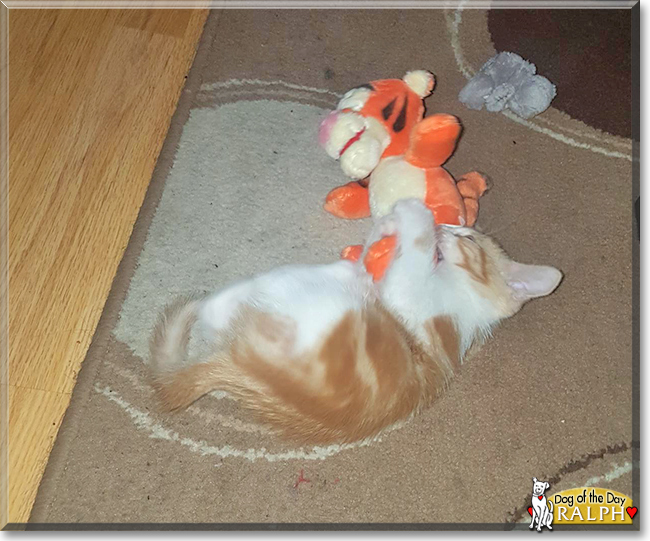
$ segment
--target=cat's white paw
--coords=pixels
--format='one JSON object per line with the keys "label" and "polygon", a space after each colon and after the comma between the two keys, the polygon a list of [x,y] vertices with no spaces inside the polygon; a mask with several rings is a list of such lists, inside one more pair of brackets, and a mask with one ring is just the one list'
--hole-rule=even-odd
{"label": "cat's white paw", "polygon": [[396,215],[393,213],[388,215],[381,218],[378,225],[379,227],[379,232],[381,237],[391,236],[396,234],[398,230],[398,220]]}
{"label": "cat's white paw", "polygon": [[391,215],[395,218],[399,232],[404,235],[418,235],[426,231],[433,229],[434,223],[432,212],[427,208],[423,201],[416,199],[405,199],[397,202],[394,207]]}

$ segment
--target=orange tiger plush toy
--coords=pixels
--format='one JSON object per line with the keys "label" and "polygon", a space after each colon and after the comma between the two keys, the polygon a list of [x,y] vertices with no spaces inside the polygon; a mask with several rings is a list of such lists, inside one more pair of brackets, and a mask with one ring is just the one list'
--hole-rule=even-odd
{"label": "orange tiger plush toy", "polygon": [[[406,198],[419,198],[433,211],[435,223],[473,226],[478,215],[478,199],[487,189],[486,178],[477,172],[468,173],[456,181],[442,166],[454,152],[461,130],[460,122],[455,116],[444,114],[435,114],[423,119],[424,113],[423,99],[433,92],[434,76],[425,70],[409,71],[403,78],[374,81],[348,91],[341,99],[336,109],[320,124],[319,141],[330,157],[339,160],[343,173],[356,180],[333,190],[327,196],[324,208],[334,215],[345,219],[378,218],[389,213],[396,201]],[[371,247],[365,257],[366,268],[378,281],[382,277],[392,258],[395,238],[386,237]],[[342,257],[356,261],[362,254],[362,246],[348,246],[342,253]]]}

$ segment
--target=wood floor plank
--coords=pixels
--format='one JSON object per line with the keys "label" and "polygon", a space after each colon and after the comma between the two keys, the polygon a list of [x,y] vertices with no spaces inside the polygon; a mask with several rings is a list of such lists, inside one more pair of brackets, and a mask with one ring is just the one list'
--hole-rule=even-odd
{"label": "wood floor plank", "polygon": [[10,414],[8,461],[9,476],[8,499],[9,504],[8,513],[10,522],[26,522],[42,476],[42,467],[36,466],[45,464],[70,399],[70,394],[20,388],[9,385],[9,416]]}
{"label": "wood floor plank", "polygon": [[26,521],[53,441],[136,218],[197,45],[208,10],[10,10],[9,21],[9,381],[14,397],[10,405],[9,454],[10,522]]}

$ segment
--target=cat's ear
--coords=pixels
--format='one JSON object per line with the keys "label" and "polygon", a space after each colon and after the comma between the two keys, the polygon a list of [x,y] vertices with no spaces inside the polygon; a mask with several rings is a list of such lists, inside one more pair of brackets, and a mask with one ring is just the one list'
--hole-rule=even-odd
{"label": "cat's ear", "polygon": [[534,298],[548,295],[556,289],[562,279],[562,273],[557,269],[550,266],[528,265],[510,261],[505,265],[504,274],[507,282],[517,300],[524,301]]}

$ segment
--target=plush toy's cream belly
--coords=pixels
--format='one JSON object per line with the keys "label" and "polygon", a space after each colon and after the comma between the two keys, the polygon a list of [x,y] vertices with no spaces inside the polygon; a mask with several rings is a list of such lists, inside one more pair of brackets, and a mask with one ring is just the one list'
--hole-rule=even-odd
{"label": "plush toy's cream belly", "polygon": [[372,216],[376,218],[381,217],[391,212],[393,206],[398,200],[410,198],[425,199],[426,191],[426,182],[425,171],[406,162],[402,156],[396,156],[382,160],[372,173],[369,184],[369,199]]}

